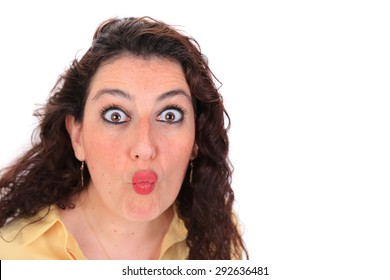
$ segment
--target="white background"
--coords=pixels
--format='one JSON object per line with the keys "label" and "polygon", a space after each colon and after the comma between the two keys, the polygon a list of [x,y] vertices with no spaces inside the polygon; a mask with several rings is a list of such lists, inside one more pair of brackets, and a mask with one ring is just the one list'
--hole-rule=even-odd
{"label": "white background", "polygon": [[271,279],[389,279],[390,247],[389,215],[390,119],[389,75],[390,71],[390,10],[384,1],[141,1],[24,1],[0,2],[0,167],[4,167],[28,147],[32,130],[37,122],[31,115],[38,104],[44,103],[58,76],[76,55],[80,55],[89,47],[93,33],[100,22],[112,16],[150,16],[178,26],[201,43],[202,50],[209,58],[210,66],[223,85],[221,91],[233,124],[230,131],[231,147],[231,159],[235,167],[233,185],[237,200],[236,208],[244,227],[244,236],[252,260],[271,269]]}

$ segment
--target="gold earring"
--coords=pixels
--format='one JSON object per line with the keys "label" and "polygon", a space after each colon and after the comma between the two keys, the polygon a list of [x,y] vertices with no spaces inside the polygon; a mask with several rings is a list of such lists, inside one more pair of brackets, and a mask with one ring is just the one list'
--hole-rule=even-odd
{"label": "gold earring", "polygon": [[84,174],[83,176],[84,170],[84,161],[82,161],[81,164],[80,168],[81,180],[81,186],[84,187]]}
{"label": "gold earring", "polygon": [[191,159],[190,164],[190,172],[189,179],[189,183],[192,184],[193,172],[193,162]]}

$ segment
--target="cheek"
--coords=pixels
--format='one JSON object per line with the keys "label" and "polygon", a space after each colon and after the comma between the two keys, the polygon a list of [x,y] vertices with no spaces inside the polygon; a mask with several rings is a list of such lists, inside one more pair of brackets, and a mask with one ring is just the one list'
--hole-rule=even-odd
{"label": "cheek", "polygon": [[171,156],[173,160],[174,159],[181,161],[188,161],[192,154],[195,143],[195,127],[187,123],[183,128],[173,132],[169,131],[169,132],[162,130],[159,131],[157,137],[155,138],[160,140],[156,141],[159,147],[159,151],[164,154]]}
{"label": "cheek", "polygon": [[177,173],[180,171],[184,174],[191,158],[194,143],[192,142],[183,143],[183,140],[178,142],[172,142],[161,148],[161,154],[163,155],[164,161],[166,166],[173,170]]}
{"label": "cheek", "polygon": [[178,130],[174,133],[160,134],[159,149],[161,155],[162,155],[164,163],[166,167],[172,169],[178,174],[184,176],[186,170],[191,159],[194,146],[195,142],[195,129],[192,125],[186,124],[183,128]]}
{"label": "cheek", "polygon": [[88,138],[85,139],[85,156],[90,168],[104,170],[108,171],[112,168],[116,169],[121,159],[120,154],[123,154],[118,144],[113,138],[102,133],[90,133]]}

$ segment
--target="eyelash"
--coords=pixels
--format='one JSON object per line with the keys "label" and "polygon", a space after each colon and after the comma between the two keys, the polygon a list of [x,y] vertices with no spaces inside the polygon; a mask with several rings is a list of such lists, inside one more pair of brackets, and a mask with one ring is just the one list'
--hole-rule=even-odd
{"label": "eyelash", "polygon": [[[120,107],[116,105],[111,105],[104,107],[101,111],[101,116],[103,120],[104,121],[112,125],[119,125],[127,122],[129,121],[114,122],[108,121],[105,117],[105,115],[108,111],[113,110],[118,110],[122,112],[131,120],[131,118],[127,112],[123,109]],[[184,120],[185,115],[187,114],[188,110],[178,105],[169,105],[162,109],[158,115],[159,117],[164,111],[169,110],[177,110],[182,116],[180,120],[171,123],[167,122],[166,123],[170,125],[182,123]],[[160,122],[164,122],[165,121],[159,120]]]}
{"label": "eyelash", "polygon": [[[178,105],[168,105],[163,110],[162,109],[158,115],[159,117],[164,111],[171,110],[176,110],[182,115],[180,120],[172,122],[166,122],[167,124],[172,125],[182,123],[184,120],[185,115],[187,114],[188,110]],[[162,120],[160,120],[160,122],[165,122]]]}
{"label": "eyelash", "polygon": [[103,120],[109,124],[114,125],[119,125],[127,122],[129,121],[113,122],[112,122],[108,120],[105,118],[105,114],[111,110],[116,110],[120,111],[124,114],[127,115],[125,116],[131,120],[131,118],[127,112],[123,109],[120,107],[116,105],[110,105],[106,107],[104,107],[101,111],[101,116]]}

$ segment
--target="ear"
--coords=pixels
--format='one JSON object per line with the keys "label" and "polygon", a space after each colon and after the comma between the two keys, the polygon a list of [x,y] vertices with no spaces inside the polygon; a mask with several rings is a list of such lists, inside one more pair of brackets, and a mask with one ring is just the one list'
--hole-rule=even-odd
{"label": "ear", "polygon": [[66,128],[71,140],[72,145],[75,155],[75,156],[78,160],[83,161],[85,160],[84,147],[83,148],[82,133],[82,123],[76,121],[74,116],[68,115],[67,114],[65,121]]}
{"label": "ear", "polygon": [[197,157],[198,153],[198,149],[199,149],[197,144],[195,142],[194,144],[191,155],[191,160],[195,159]]}

